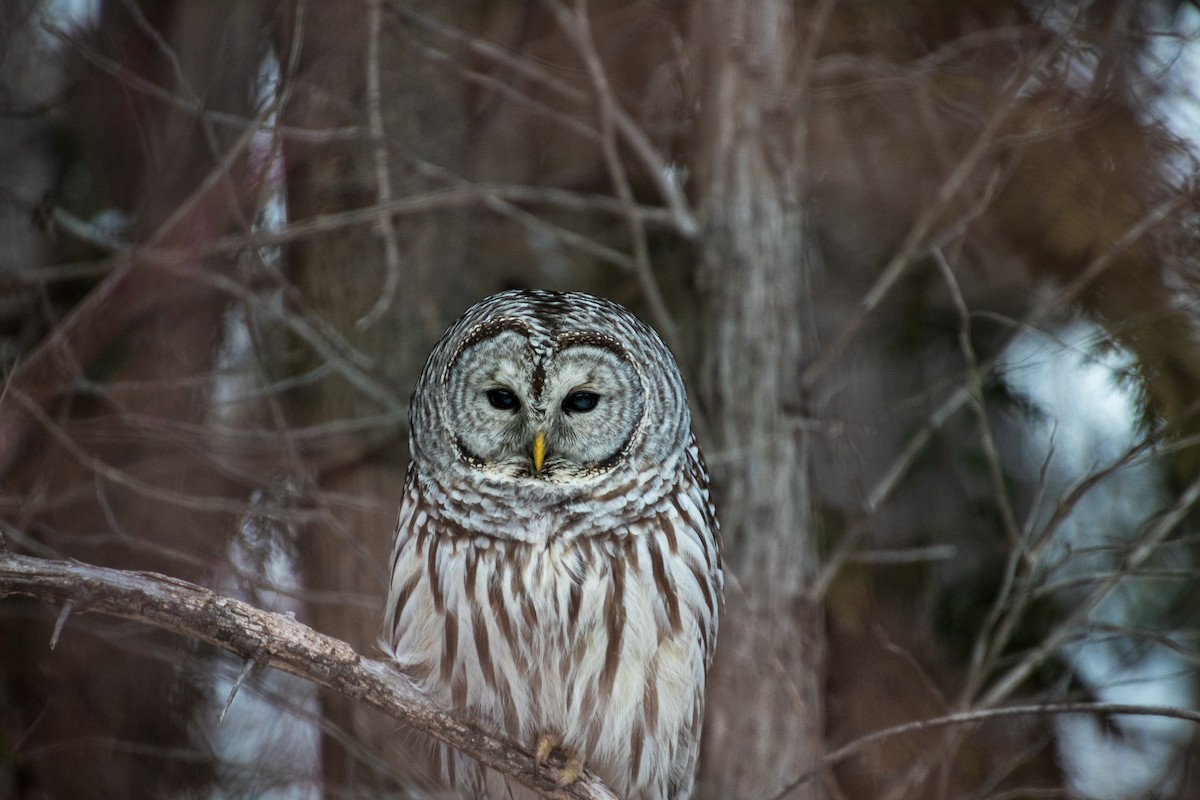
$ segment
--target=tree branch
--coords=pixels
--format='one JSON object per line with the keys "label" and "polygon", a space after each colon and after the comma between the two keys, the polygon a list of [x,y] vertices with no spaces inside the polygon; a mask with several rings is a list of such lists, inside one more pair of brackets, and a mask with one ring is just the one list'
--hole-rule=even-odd
{"label": "tree branch", "polygon": [[286,615],[269,612],[190,583],[156,573],[119,570],[85,564],[21,556],[6,549],[0,537],[0,597],[24,595],[68,607],[71,614],[95,612],[131,619],[203,641],[254,663],[255,668],[272,667],[300,677],[371,706],[474,757],[487,766],[509,775],[547,798],[585,800],[616,800],[616,796],[590,771],[566,788],[555,787],[563,765],[561,758],[552,758],[549,766],[536,771],[533,751],[488,732],[473,722],[441,710],[392,664],[363,657],[346,643],[320,633]]}
{"label": "tree branch", "polygon": [[926,730],[981,723],[990,720],[1032,716],[1040,717],[1087,714],[1106,717],[1121,716],[1156,717],[1180,720],[1200,724],[1200,711],[1181,707],[1095,702],[1066,702],[1033,704],[987,709],[978,709],[952,713],[943,716],[903,723],[878,730],[860,737],[827,753],[817,767],[806,770],[768,800],[782,800],[798,787],[821,776],[822,772],[830,766],[841,762],[884,740]]}

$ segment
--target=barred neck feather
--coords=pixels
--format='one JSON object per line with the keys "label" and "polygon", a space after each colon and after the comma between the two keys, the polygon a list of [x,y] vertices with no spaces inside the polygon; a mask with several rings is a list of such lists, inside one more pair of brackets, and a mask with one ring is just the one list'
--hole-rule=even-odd
{"label": "barred neck feather", "polygon": [[473,470],[474,479],[468,480],[451,470],[449,480],[441,481],[416,475],[421,495],[439,498],[436,511],[449,525],[472,535],[532,543],[561,537],[568,539],[602,530],[621,530],[623,525],[644,517],[677,487],[679,458],[673,458],[652,468],[638,471],[625,467],[602,474],[590,481],[558,484],[534,478],[514,478]]}

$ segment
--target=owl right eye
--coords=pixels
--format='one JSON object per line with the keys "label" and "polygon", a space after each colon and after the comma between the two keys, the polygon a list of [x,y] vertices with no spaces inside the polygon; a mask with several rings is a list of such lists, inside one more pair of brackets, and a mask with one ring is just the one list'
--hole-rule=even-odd
{"label": "owl right eye", "polygon": [[510,390],[501,388],[494,388],[486,391],[486,396],[491,406],[499,410],[517,410],[520,406],[520,402],[516,395]]}

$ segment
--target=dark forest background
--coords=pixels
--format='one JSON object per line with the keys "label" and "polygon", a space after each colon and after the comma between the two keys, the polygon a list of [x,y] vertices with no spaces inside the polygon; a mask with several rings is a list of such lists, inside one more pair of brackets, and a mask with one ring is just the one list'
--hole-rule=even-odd
{"label": "dark forest background", "polygon": [[[428,350],[455,315],[488,293],[515,286],[595,291],[630,307],[658,329],[681,360],[714,481],[726,546],[727,598],[708,706],[700,797],[875,800],[1200,797],[1197,726],[1168,717],[1034,712],[985,720],[971,712],[1075,702],[1199,708],[1197,497],[1200,493],[1200,263],[1197,164],[1200,11],[1194,3],[823,0],[512,0],[98,0],[82,3],[7,0],[0,8],[0,530],[11,551],[177,576],[297,617],[374,655],[394,516],[404,476],[407,398]],[[131,622],[71,615],[50,648],[60,611],[36,600],[0,599],[0,797],[410,797],[437,793],[417,739],[383,716],[276,672],[253,675],[220,725],[217,716],[241,665],[215,651]],[[838,749],[880,729],[958,713],[963,720],[865,744],[839,761]]]}

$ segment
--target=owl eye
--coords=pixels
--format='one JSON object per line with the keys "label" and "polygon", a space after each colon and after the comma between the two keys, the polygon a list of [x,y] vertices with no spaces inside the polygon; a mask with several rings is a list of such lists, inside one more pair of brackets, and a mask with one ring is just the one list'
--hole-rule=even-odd
{"label": "owl eye", "polygon": [[596,406],[599,399],[599,395],[593,392],[587,391],[578,391],[571,394],[564,399],[561,406],[564,411],[572,413],[584,413],[593,410]]}
{"label": "owl eye", "polygon": [[519,408],[521,404],[516,395],[510,390],[502,388],[495,388],[487,390],[486,395],[491,406],[499,410],[515,410]]}

